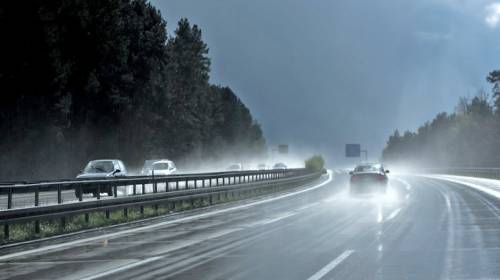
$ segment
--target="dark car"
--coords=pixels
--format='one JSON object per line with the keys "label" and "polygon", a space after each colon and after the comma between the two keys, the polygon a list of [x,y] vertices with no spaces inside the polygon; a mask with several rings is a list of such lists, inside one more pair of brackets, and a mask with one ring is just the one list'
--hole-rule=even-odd
{"label": "dark car", "polygon": [[385,170],[382,164],[371,163],[369,164],[361,164],[355,167],[354,171],[350,172],[350,194],[355,194],[385,193],[387,191],[388,181],[387,173],[389,173],[389,170]]}
{"label": "dark car", "polygon": [[[89,162],[81,173],[76,177],[79,179],[106,179],[117,178],[127,176],[127,171],[124,164],[121,160],[113,159],[103,159],[101,160],[93,160]],[[86,187],[82,189],[82,194],[88,193],[92,193],[95,198],[98,191],[97,187]],[[110,196],[114,195],[111,186],[101,186],[101,191],[106,193]],[[75,191],[75,195],[78,199],[80,195],[78,188]]]}

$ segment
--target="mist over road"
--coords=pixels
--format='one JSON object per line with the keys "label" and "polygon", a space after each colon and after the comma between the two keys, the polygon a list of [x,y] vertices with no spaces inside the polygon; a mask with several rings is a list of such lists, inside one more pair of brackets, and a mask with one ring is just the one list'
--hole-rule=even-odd
{"label": "mist over road", "polygon": [[[391,177],[389,193],[382,197],[351,197],[347,195],[348,175],[336,174],[332,181],[322,186],[278,199],[284,193],[176,214],[126,226],[122,226],[8,248],[0,249],[0,279],[16,278],[21,279],[156,279],[160,278],[183,279],[384,279],[500,278],[500,249],[500,202],[492,197],[461,184],[430,178],[411,176]],[[299,190],[305,190],[322,182],[317,181]]]}

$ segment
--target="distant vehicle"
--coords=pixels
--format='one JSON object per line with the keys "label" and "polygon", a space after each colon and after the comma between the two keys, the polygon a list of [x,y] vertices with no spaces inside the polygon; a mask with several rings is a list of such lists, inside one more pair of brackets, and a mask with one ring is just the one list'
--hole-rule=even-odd
{"label": "distant vehicle", "polygon": [[368,163],[366,164],[361,164],[355,167],[354,171],[350,171],[350,194],[360,194],[367,193],[365,194],[376,193],[386,193],[388,184],[388,179],[387,175],[389,172],[389,170],[385,170],[382,164],[372,163]]}
{"label": "distant vehicle", "polygon": [[175,165],[173,161],[165,159],[161,159],[163,160],[146,160],[142,170],[141,174],[145,176],[150,176],[154,175],[157,176],[161,176],[170,175],[176,173],[177,170]]}
{"label": "distant vehicle", "polygon": [[242,164],[240,163],[236,163],[238,164],[233,164],[229,166],[228,166],[226,170],[229,171],[242,171],[243,169]]}
{"label": "distant vehicle", "polygon": [[258,164],[257,166],[257,170],[267,170],[268,169],[266,164]]}
{"label": "distant vehicle", "polygon": [[[93,160],[88,163],[84,169],[76,178],[83,179],[98,179],[118,177],[122,177],[127,176],[127,171],[125,166],[121,160],[113,159],[103,159],[99,160]],[[97,187],[87,187],[82,189],[82,193],[92,193],[94,197],[97,196]],[[111,186],[101,188],[101,191],[107,193],[110,197],[114,194]],[[78,190],[75,190],[75,194],[78,198],[79,196]]]}
{"label": "distant vehicle", "polygon": [[287,166],[283,163],[276,163],[273,167],[273,169],[287,169]]}

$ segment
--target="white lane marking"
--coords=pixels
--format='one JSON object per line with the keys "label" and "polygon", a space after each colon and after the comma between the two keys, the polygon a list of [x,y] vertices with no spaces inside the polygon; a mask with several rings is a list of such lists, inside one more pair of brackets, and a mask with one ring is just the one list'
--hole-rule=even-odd
{"label": "white lane marking", "polygon": [[407,190],[411,190],[412,188],[411,184],[410,184],[406,181],[400,178],[393,178],[398,181],[399,181],[403,184],[405,185],[406,189]]}
{"label": "white lane marking", "polygon": [[325,181],[315,186],[309,188],[275,197],[246,204],[218,210],[210,212],[198,214],[191,216],[167,221],[146,226],[134,228],[112,233],[104,234],[104,235],[86,238],[67,242],[53,245],[50,245],[38,248],[15,253],[8,254],[0,257],[0,260],[4,260],[16,257],[53,250],[55,250],[92,241],[108,239],[123,235],[156,228],[176,223],[191,221],[233,211],[247,208],[294,196],[320,188],[326,185],[332,181],[332,171],[328,169],[328,179]]}
{"label": "white lane marking", "polygon": [[308,209],[317,205],[321,203],[319,202],[315,202],[310,204],[297,208],[296,211],[302,211]]}
{"label": "white lane marking", "polygon": [[387,217],[385,220],[386,221],[388,221],[392,219],[398,215],[401,210],[401,208],[398,208],[391,212],[392,213],[388,216]]}
{"label": "white lane marking", "polygon": [[298,213],[294,213],[288,212],[290,213],[286,213],[283,215],[278,217],[265,220],[257,223],[256,225],[265,225],[279,221],[292,216],[296,215]]}
{"label": "white lane marking", "polygon": [[245,225],[244,224],[244,228],[250,228],[265,225],[276,222],[283,219],[293,216],[294,216],[298,214],[297,212],[286,212],[281,215],[277,217],[271,217],[252,222]]}
{"label": "white lane marking", "polygon": [[354,250],[346,250],[340,255],[325,266],[313,275],[306,280],[319,280],[331,271],[346,259],[353,253],[354,253]]}
{"label": "white lane marking", "polygon": [[500,192],[494,190],[487,187],[482,186],[468,182],[463,181],[461,180],[455,179],[445,175],[420,175],[418,176],[425,177],[435,179],[452,182],[458,184],[467,186],[478,190],[491,195],[499,199],[500,199]]}
{"label": "white lane marking", "polygon": [[121,266],[117,268],[113,269],[97,274],[83,278],[80,279],[82,280],[90,280],[97,279],[114,274],[115,273],[127,270],[135,267],[155,261],[160,259],[163,257],[150,257],[152,258],[148,258],[141,261],[135,262],[125,265]]}

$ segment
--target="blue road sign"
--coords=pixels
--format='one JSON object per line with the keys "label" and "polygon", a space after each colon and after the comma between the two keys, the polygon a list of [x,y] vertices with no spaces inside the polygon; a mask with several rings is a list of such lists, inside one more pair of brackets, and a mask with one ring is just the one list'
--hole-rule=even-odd
{"label": "blue road sign", "polygon": [[361,148],[360,144],[346,144],[345,151],[345,156],[348,157],[360,157],[361,149]]}

